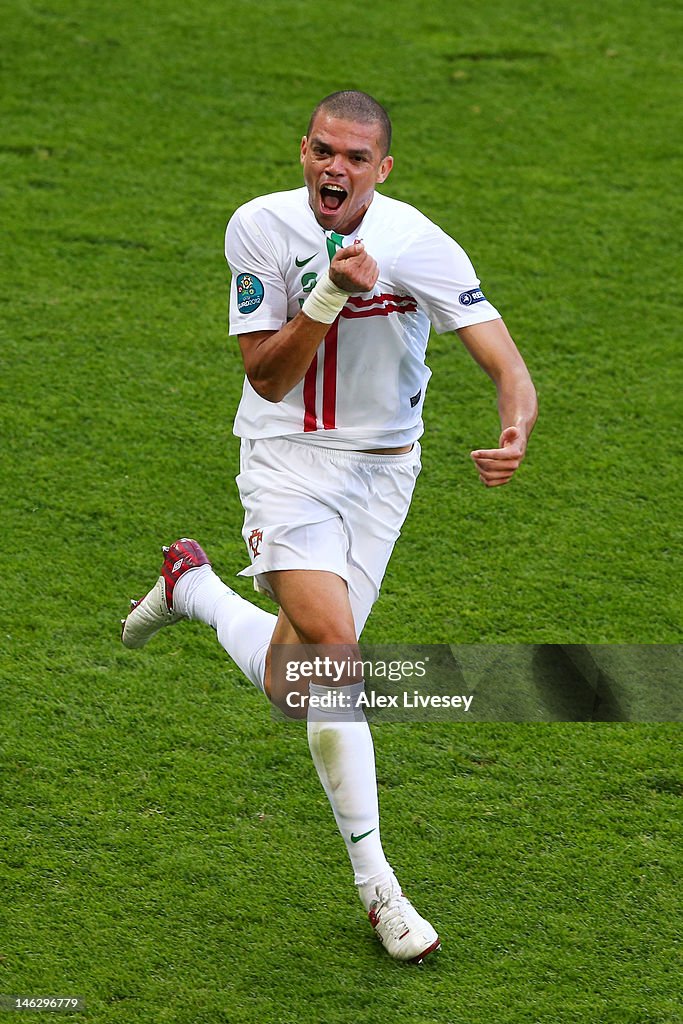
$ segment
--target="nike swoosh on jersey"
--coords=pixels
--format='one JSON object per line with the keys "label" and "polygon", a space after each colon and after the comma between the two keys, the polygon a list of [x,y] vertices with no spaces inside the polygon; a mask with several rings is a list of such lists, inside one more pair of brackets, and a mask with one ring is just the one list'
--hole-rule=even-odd
{"label": "nike swoosh on jersey", "polygon": [[302,267],[309,263],[313,259],[319,254],[316,252],[311,256],[302,260],[295,258],[295,263],[297,267]]}

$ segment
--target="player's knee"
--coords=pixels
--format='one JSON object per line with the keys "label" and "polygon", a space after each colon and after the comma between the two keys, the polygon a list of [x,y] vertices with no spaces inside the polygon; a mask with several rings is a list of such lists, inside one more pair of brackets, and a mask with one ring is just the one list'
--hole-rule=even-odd
{"label": "player's knee", "polygon": [[299,636],[303,644],[340,646],[356,648],[358,643],[353,627],[344,627],[334,623],[326,623],[322,622],[303,626],[298,629]]}

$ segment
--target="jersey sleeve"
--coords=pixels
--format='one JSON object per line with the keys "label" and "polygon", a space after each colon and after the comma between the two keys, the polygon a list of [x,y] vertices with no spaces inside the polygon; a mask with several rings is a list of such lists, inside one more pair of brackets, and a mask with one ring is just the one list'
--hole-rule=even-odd
{"label": "jersey sleeve", "polygon": [[229,330],[232,336],[263,330],[278,330],[287,320],[287,296],[285,282],[278,266],[277,256],[268,239],[258,224],[257,218],[246,209],[241,207],[231,218],[226,229],[225,244],[225,254],[231,273]]}
{"label": "jersey sleeve", "polygon": [[471,261],[463,249],[451,238],[435,225],[431,225],[429,230],[412,238],[410,242],[398,255],[394,263],[393,276],[397,283],[414,296],[439,334],[474,324],[500,318],[500,313],[485,297]]}

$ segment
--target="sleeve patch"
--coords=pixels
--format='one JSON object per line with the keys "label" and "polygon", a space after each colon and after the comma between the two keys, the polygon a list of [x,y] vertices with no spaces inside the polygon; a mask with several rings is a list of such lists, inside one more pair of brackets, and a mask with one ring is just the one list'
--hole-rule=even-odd
{"label": "sleeve patch", "polygon": [[478,302],[485,301],[485,296],[481,289],[477,288],[460,293],[459,298],[459,303],[462,305],[467,307]]}
{"label": "sleeve patch", "polygon": [[264,287],[259,278],[252,274],[239,274],[236,279],[237,297],[237,303],[238,311],[242,314],[249,314],[255,311],[262,303],[264,296]]}

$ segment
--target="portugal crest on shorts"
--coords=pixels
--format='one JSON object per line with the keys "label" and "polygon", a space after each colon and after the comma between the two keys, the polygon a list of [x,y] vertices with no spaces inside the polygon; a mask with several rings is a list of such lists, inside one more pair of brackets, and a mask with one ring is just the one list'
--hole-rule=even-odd
{"label": "portugal crest on shorts", "polygon": [[249,536],[248,543],[249,548],[254,559],[260,554],[260,548],[263,538],[263,531],[258,529],[254,529]]}

